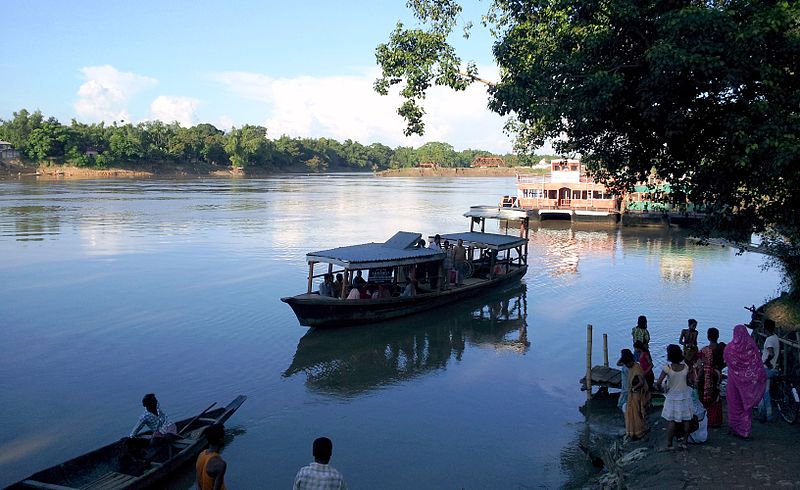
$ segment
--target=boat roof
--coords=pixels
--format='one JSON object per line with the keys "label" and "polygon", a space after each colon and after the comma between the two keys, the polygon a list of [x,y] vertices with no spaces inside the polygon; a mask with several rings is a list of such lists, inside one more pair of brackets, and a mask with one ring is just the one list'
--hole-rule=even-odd
{"label": "boat roof", "polygon": [[452,243],[460,239],[468,246],[477,246],[481,248],[486,248],[498,250],[504,250],[513,248],[522,245],[526,244],[526,239],[515,236],[481,232],[463,232],[461,233],[453,233],[441,235],[442,240],[447,239]]}
{"label": "boat roof", "polygon": [[506,208],[502,208],[495,206],[481,205],[483,206],[472,206],[468,212],[464,213],[464,217],[505,220],[518,220],[528,218],[535,216],[535,212],[522,209]]}
{"label": "boat roof", "polygon": [[400,231],[384,243],[368,243],[341,247],[308,253],[306,257],[308,262],[323,262],[341,266],[347,269],[357,269],[378,268],[399,266],[445,259],[445,253],[440,250],[414,246],[421,242],[422,235],[418,233]]}

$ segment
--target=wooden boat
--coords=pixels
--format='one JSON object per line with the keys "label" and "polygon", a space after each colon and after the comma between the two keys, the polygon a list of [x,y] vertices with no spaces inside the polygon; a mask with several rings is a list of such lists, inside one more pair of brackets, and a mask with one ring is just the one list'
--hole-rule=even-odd
{"label": "wooden boat", "polygon": [[198,416],[176,422],[180,437],[170,444],[169,448],[148,462],[134,457],[148,447],[151,433],[147,432],[138,437],[130,439],[123,439],[32,475],[26,479],[12,485],[7,489],[88,490],[132,489],[150,488],[187,462],[194,460],[201,451],[207,447],[207,442],[203,432],[208,425],[226,422],[247,398],[241,394],[226,407],[204,412]]}
{"label": "wooden boat", "polygon": [[[400,232],[384,243],[370,243],[308,253],[309,274],[306,293],[280,299],[292,308],[301,325],[313,327],[334,327],[377,322],[413,314],[480,294],[490,289],[520,281],[527,271],[528,224],[529,212],[516,209],[503,209],[491,206],[475,206],[463,216],[470,218],[470,232],[441,234],[441,241],[448,240],[454,245],[460,238],[467,250],[466,273],[460,285],[451,284],[452,272],[443,270],[442,265],[447,254],[441,250],[420,247],[421,237],[420,233]],[[393,295],[378,299],[347,299],[345,294],[358,271],[368,271],[367,287],[394,291]],[[344,282],[340,298],[328,297],[312,291],[314,279],[338,272],[343,275]],[[404,296],[397,294],[410,281],[415,269],[431,269],[437,270],[438,284],[420,285],[414,296]],[[486,219],[520,222],[519,236],[485,232]],[[325,272],[315,274],[315,265],[320,263],[329,264]]]}

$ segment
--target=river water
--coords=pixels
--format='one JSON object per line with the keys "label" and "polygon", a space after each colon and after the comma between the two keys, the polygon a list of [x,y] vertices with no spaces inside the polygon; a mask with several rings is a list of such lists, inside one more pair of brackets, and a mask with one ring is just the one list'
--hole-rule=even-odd
{"label": "river water", "polygon": [[[4,347],[0,362],[0,486],[128,434],[139,414],[142,394],[154,392],[173,419],[194,415],[214,400],[223,405],[241,393],[250,397],[227,424],[232,438],[225,450],[229,488],[289,488],[297,469],[311,460],[311,441],[322,434],[334,440],[333,465],[343,472],[351,488],[536,488],[569,485],[582,458],[575,444],[584,428],[578,380],[585,369],[586,324],[595,325],[594,358],[602,362],[601,333],[608,332],[612,361],[630,342],[630,330],[640,313],[649,316],[654,359],[660,365],[666,344],[675,342],[688,317],[697,318],[701,331],[716,325],[728,341],[734,324],[750,319],[743,306],[761,302],[778,291],[780,279],[775,270],[762,270],[763,256],[694,244],[678,232],[552,223],[532,227],[529,271],[522,286],[387,324],[313,333],[301,326],[279,298],[306,290],[305,252],[348,244],[384,240],[399,230],[431,234],[469,229],[463,214],[470,205],[496,203],[501,195],[515,193],[513,178],[381,178],[364,175],[286,176],[255,180],[161,180],[0,182],[0,322]],[[191,467],[170,484],[175,488],[190,488]]]}

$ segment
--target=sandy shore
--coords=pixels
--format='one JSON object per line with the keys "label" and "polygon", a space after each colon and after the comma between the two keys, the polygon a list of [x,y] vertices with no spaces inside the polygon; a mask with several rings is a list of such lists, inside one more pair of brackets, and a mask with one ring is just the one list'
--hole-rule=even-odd
{"label": "sandy shore", "polygon": [[754,420],[752,434],[749,440],[743,440],[729,434],[726,426],[709,429],[708,441],[704,444],[690,445],[687,450],[662,451],[666,444],[666,421],[662,419],[660,407],[654,407],[648,415],[649,433],[640,440],[623,443],[624,424],[621,412],[616,408],[616,395],[596,396],[590,404],[587,413],[587,422],[592,428],[592,439],[584,442],[591,456],[604,459],[605,467],[602,473],[584,484],[584,488],[754,488],[785,487],[800,488],[800,453],[797,449],[797,442],[800,437],[800,424],[790,425],[780,420],[769,423],[760,423]]}

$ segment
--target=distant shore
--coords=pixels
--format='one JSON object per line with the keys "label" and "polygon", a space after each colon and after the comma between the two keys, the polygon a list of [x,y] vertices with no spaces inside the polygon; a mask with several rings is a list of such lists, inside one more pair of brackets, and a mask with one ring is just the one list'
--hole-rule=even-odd
{"label": "distant shore", "polygon": [[533,175],[541,175],[545,174],[549,171],[545,169],[536,169],[528,167],[502,167],[480,168],[422,168],[415,167],[411,168],[391,169],[377,172],[377,176],[386,177],[487,177],[514,176],[518,174]]}
{"label": "distant shore", "polygon": [[[158,177],[163,178],[221,177],[239,178],[244,177],[265,177],[287,173],[312,174],[304,165],[299,164],[293,167],[278,169],[254,167],[248,167],[242,170],[235,170],[228,166],[164,162],[110,167],[106,168],[80,167],[70,165],[24,162],[0,162],[0,180],[7,180],[23,178],[58,179],[146,178]],[[547,170],[527,167],[457,168],[422,168],[414,167],[380,171],[373,174],[382,177],[505,177],[519,175],[545,175]],[[335,168],[318,174],[327,174],[341,172],[354,172],[352,168]]]}
{"label": "distant shore", "polygon": [[[232,178],[253,177],[266,177],[288,173],[312,174],[303,165],[278,170],[253,167],[242,170],[237,170],[227,166],[220,166],[205,164],[185,164],[166,162],[159,162],[151,164],[123,166],[104,168],[85,167],[57,164],[40,164],[25,162],[0,162],[0,180],[16,180],[22,178],[57,179],[74,180],[81,179],[127,178],[189,178],[228,177]],[[332,170],[326,173],[342,172],[346,171],[353,172],[353,168],[352,169]]]}

